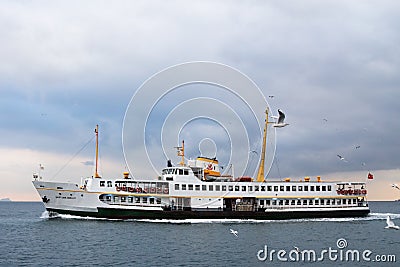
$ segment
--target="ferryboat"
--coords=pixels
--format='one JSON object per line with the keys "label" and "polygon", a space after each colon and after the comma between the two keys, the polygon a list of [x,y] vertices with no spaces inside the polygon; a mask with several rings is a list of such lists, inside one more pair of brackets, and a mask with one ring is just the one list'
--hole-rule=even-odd
{"label": "ferryboat", "polygon": [[120,178],[102,178],[98,173],[98,125],[95,130],[96,138],[96,160],[94,176],[84,179],[81,184],[66,182],[45,181],[39,174],[33,174],[33,184],[40,196],[47,211],[51,214],[65,214],[86,217],[117,219],[251,219],[265,220],[309,218],[354,217],[367,216],[370,212],[367,200],[366,182],[339,182],[327,181],[318,176],[314,178],[306,177],[296,180],[288,178],[275,181],[266,180],[264,176],[264,167],[268,118],[267,108],[263,139],[262,153],[257,177],[234,177],[221,174],[217,158],[198,157],[192,160],[185,160],[184,140],[178,148],[178,154],[181,158],[181,162],[174,167],[169,160],[166,167],[162,171],[160,176],[153,179],[133,179],[129,172],[124,172]]}

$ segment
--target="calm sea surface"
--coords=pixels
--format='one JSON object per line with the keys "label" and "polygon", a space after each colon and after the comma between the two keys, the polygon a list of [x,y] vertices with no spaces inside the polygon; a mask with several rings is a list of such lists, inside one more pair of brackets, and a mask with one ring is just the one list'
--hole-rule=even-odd
{"label": "calm sea surface", "polygon": [[[371,216],[364,218],[289,220],[279,221],[200,221],[192,220],[183,222],[177,221],[120,221],[88,219],[82,219],[67,216],[49,219],[42,204],[38,202],[0,202],[0,266],[113,266],[117,265],[134,266],[302,266],[306,265],[321,266],[345,265],[358,266],[400,266],[400,230],[385,229],[387,215],[391,216],[396,225],[400,225],[400,202],[370,202]],[[238,238],[230,233],[230,229],[238,230]],[[299,247],[300,253],[295,251],[294,246]]]}

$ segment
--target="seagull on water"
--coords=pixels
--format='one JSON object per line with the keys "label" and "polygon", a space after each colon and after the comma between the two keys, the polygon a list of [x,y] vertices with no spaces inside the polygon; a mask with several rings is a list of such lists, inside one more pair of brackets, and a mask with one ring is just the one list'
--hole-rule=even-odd
{"label": "seagull on water", "polygon": [[279,113],[278,122],[273,125],[274,127],[281,128],[286,126],[290,124],[284,122],[285,118],[285,114],[281,111],[283,110],[278,109],[278,115]]}
{"label": "seagull on water", "polygon": [[385,228],[388,229],[394,229],[399,230],[400,228],[400,227],[395,225],[393,221],[391,220],[390,216],[388,216],[386,221],[387,225]]}
{"label": "seagull on water", "polygon": [[230,233],[236,236],[237,238],[238,236],[238,231],[236,230],[230,229]]}
{"label": "seagull on water", "polygon": [[392,187],[397,189],[400,190],[400,187],[396,184],[392,184]]}

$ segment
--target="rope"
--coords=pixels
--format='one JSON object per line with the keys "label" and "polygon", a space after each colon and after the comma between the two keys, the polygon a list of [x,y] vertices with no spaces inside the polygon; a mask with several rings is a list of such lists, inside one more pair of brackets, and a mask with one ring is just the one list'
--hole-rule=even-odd
{"label": "rope", "polygon": [[52,178],[53,179],[67,166],[68,166],[71,161],[84,149],[91,143],[95,136],[92,136],[84,145],[84,146],[75,153],[68,162],[59,169]]}

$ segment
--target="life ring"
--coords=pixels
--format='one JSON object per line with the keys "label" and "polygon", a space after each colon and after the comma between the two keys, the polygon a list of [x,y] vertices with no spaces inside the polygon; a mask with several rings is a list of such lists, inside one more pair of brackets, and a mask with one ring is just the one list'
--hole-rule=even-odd
{"label": "life ring", "polygon": [[367,194],[367,189],[366,191],[365,189],[360,192],[363,194]]}
{"label": "life ring", "polygon": [[168,188],[165,188],[164,191],[165,194],[168,194],[169,192]]}
{"label": "life ring", "polygon": [[142,190],[139,186],[139,188],[137,188],[137,192],[140,193],[142,192]]}
{"label": "life ring", "polygon": [[155,188],[151,188],[150,191],[151,193],[155,193]]}
{"label": "life ring", "polygon": [[134,188],[130,187],[128,187],[128,191],[130,192],[134,192]]}
{"label": "life ring", "polygon": [[120,187],[116,186],[116,191],[120,192],[119,191],[122,189]]}

